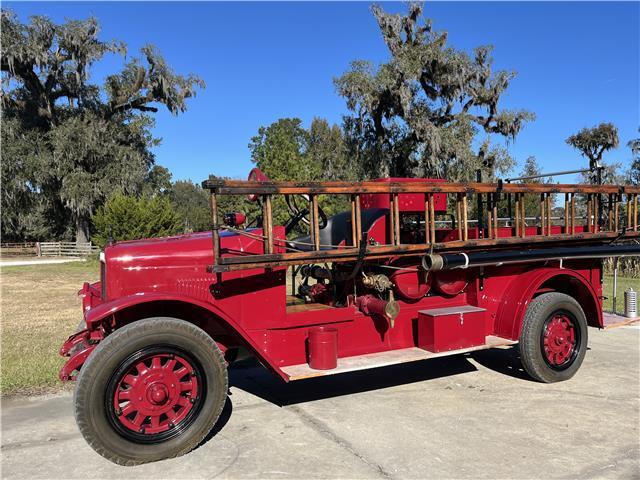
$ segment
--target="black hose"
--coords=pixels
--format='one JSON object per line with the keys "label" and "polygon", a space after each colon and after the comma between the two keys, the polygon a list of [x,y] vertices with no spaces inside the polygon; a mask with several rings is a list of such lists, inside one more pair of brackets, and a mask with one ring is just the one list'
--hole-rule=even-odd
{"label": "black hose", "polygon": [[539,249],[528,249],[501,251],[458,253],[426,254],[422,260],[422,265],[425,270],[429,271],[488,266],[498,266],[503,264],[528,263],[540,261],[566,259],[591,259],[613,257],[640,256],[640,244],[626,244],[624,245],[608,245],[565,247],[555,247]]}

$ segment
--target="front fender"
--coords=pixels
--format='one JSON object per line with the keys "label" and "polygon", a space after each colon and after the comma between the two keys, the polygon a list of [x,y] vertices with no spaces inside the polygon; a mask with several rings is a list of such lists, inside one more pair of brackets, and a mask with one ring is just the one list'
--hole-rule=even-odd
{"label": "front fender", "polygon": [[518,276],[509,286],[505,292],[497,312],[495,331],[496,335],[518,341],[527,307],[538,290],[546,283],[554,279],[564,277],[577,283],[579,291],[574,291],[570,285],[565,289],[558,290],[578,298],[583,294],[593,299],[596,305],[582,305],[586,315],[595,315],[597,325],[602,326],[603,322],[602,313],[597,300],[598,296],[590,282],[577,272],[569,269],[555,268],[542,268],[526,272]]}
{"label": "front fender", "polygon": [[231,316],[214,304],[183,295],[157,292],[140,292],[107,302],[85,311],[84,316],[91,340],[99,341],[104,337],[101,325],[106,324],[113,328],[117,327],[114,321],[117,314],[135,306],[157,302],[178,302],[197,306],[209,312],[227,324],[253,351],[262,362],[283,378],[286,378],[279,368],[274,364],[254,338]]}
{"label": "front fender", "polygon": [[198,300],[192,297],[176,294],[168,294],[156,292],[142,292],[126,296],[101,304],[85,312],[84,318],[89,330],[95,329],[97,325],[106,320],[107,318],[133,306],[158,301],[177,301],[196,305],[209,311],[222,319],[237,329],[240,329],[239,325],[228,315],[214,304]]}

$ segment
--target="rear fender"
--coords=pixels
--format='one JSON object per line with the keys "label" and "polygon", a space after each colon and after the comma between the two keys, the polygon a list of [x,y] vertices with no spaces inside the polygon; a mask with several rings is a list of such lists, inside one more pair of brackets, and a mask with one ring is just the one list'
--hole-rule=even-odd
{"label": "rear fender", "polygon": [[602,310],[598,294],[590,283],[576,271],[558,268],[544,268],[528,271],[518,276],[509,286],[504,294],[496,316],[495,331],[496,335],[518,341],[526,309],[537,293],[548,291],[557,291],[569,295],[577,300],[583,308],[589,325],[602,328],[603,324]]}

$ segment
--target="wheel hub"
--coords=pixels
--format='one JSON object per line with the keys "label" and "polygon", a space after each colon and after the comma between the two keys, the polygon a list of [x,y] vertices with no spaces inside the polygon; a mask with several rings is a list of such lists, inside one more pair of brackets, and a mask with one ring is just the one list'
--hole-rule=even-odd
{"label": "wheel hub", "polygon": [[562,366],[572,359],[576,346],[576,334],[573,320],[568,316],[564,314],[556,314],[550,319],[546,323],[543,334],[543,346],[546,359],[549,364],[556,367]]}
{"label": "wheel hub", "polygon": [[161,383],[156,383],[147,388],[147,398],[149,402],[155,405],[160,405],[165,403],[168,399],[168,391],[165,385]]}
{"label": "wheel hub", "polygon": [[113,404],[116,420],[124,430],[147,436],[161,434],[180,427],[181,422],[188,416],[200,394],[201,383],[191,362],[182,356],[166,353],[154,353],[142,357],[130,363],[117,380],[113,398]]}

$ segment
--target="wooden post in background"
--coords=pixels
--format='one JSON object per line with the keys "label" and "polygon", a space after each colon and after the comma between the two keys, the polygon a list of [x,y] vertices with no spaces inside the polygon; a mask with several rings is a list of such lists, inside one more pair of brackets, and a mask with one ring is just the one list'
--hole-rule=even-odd
{"label": "wooden post in background", "polygon": [[357,228],[356,221],[357,223],[356,216],[356,205],[355,196],[351,194],[350,198],[351,202],[351,226],[352,242],[352,246],[357,247],[359,239],[356,232]]}
{"label": "wooden post in background", "polygon": [[499,236],[498,223],[498,194],[491,194],[492,196],[492,213],[494,225],[493,227],[494,233],[494,238],[498,238]]}
{"label": "wooden post in background", "polygon": [[564,213],[564,233],[569,235],[570,231],[570,219],[569,221],[570,213],[569,194],[565,192]]}
{"label": "wooden post in background", "polygon": [[552,233],[552,224],[551,203],[551,195],[549,192],[546,196],[545,205],[546,205],[547,225],[547,236],[550,236]]}
{"label": "wooden post in background", "polygon": [[546,224],[545,226],[546,210],[546,205],[545,201],[546,195],[545,193],[541,193],[540,196],[540,207],[541,229],[541,235],[545,235],[545,230]]}
{"label": "wooden post in background", "polygon": [[462,196],[462,212],[463,234],[463,240],[466,241],[468,240],[468,214],[467,197],[467,193],[465,192]]}
{"label": "wooden post in background", "polygon": [[515,193],[515,210],[516,208],[515,217],[515,235],[516,237],[520,236],[520,197],[521,193]]}
{"label": "wooden post in background", "polygon": [[273,223],[272,212],[271,195],[263,195],[263,234],[265,238],[264,243],[264,254],[273,254]]}
{"label": "wooden post in background", "polygon": [[401,245],[400,228],[400,222],[399,201],[399,197],[397,193],[392,194],[394,217],[394,225],[393,223],[395,245]]}
{"label": "wooden post in background", "polygon": [[310,197],[311,206],[310,211],[311,212],[310,219],[310,227],[313,233],[311,237],[313,241],[314,246],[314,250],[319,251],[320,249],[319,219],[318,208],[318,202],[317,195],[313,194]]}
{"label": "wooden post in background", "polygon": [[431,237],[430,232],[431,234],[430,223],[430,199],[429,194],[425,194],[424,199],[424,207],[425,229],[425,243],[430,245],[431,241]]}
{"label": "wooden post in background", "polygon": [[487,207],[487,238],[494,238],[494,234],[493,229],[494,223],[493,218],[492,197],[487,193],[486,209]]}
{"label": "wooden post in background", "polygon": [[219,229],[218,218],[217,197],[216,192],[212,189],[210,197],[210,202],[212,219],[211,223],[213,248],[214,264],[217,264],[220,257],[220,244]]}
{"label": "wooden post in background", "polygon": [[438,240],[436,239],[435,220],[435,208],[433,194],[429,193],[429,201],[430,223],[430,232],[431,242],[434,243]]}

